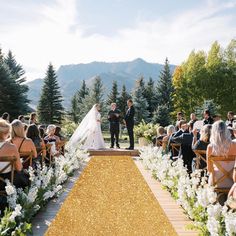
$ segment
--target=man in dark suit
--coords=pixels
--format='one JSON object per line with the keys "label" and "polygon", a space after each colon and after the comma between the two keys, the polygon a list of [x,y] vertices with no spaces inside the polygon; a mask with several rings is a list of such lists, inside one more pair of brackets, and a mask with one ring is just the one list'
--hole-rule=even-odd
{"label": "man in dark suit", "polygon": [[114,148],[114,144],[116,140],[116,148],[120,148],[119,144],[119,140],[120,122],[120,111],[117,109],[116,104],[117,103],[112,103],[111,105],[111,109],[108,114],[108,119],[110,123],[110,127],[111,141],[111,147],[109,148]]}
{"label": "man in dark suit", "polygon": [[129,137],[130,144],[129,148],[127,148],[125,149],[132,150],[134,149],[134,135],[133,131],[134,125],[134,120],[135,110],[133,106],[133,101],[130,99],[127,101],[128,109],[125,116],[124,121],[127,128],[128,133]]}

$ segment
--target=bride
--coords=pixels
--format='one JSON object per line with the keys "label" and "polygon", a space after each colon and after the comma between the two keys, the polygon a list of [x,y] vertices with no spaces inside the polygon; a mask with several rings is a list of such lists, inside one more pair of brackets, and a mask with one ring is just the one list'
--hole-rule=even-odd
{"label": "bride", "polygon": [[76,147],[80,144],[82,149],[104,149],[105,147],[104,139],[103,138],[101,128],[101,121],[100,106],[99,104],[95,104],[92,108],[87,114],[82,121],[72,136],[69,141],[69,145],[74,148],[78,148]]}

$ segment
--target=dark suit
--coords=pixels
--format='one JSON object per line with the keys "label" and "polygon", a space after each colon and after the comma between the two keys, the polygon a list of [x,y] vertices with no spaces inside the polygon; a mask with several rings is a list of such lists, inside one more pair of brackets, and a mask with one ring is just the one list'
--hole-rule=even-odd
{"label": "dark suit", "polygon": [[130,143],[130,148],[134,149],[134,136],[133,132],[134,124],[134,120],[135,110],[133,106],[132,106],[127,110],[124,120],[125,118],[126,124],[126,125],[129,137]]}
{"label": "dark suit", "polygon": [[[113,110],[109,111],[108,115],[108,119],[110,123],[110,127],[111,141],[111,147],[114,147],[114,143],[116,139],[116,146],[119,147],[119,139],[120,123],[119,125],[120,119],[120,111],[117,109],[116,108],[113,112]],[[118,114],[119,116],[117,117],[116,115]]]}
{"label": "dark suit", "polygon": [[191,133],[182,133],[180,136],[174,137],[171,138],[171,141],[181,144],[180,154],[182,154],[184,163],[184,166],[187,166],[188,171],[191,172],[192,172],[192,163],[194,156],[195,158],[195,153],[193,152],[192,147],[193,134]]}

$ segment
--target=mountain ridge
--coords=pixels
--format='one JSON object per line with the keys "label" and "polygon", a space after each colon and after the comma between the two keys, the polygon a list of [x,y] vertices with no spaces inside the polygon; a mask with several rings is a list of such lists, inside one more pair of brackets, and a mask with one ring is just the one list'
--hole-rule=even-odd
{"label": "mountain ridge", "polygon": [[[95,77],[96,76],[100,76],[103,82],[105,89],[105,95],[108,93],[112,85],[112,81],[117,80],[119,90],[121,90],[121,87],[124,83],[126,86],[128,91],[131,91],[135,84],[135,81],[142,76],[146,82],[151,76],[154,81],[158,81],[160,72],[163,68],[163,64],[155,63],[151,63],[147,62],[141,58],[138,58],[132,61],[118,62],[105,62],[95,61],[88,63],[71,64],[67,65],[61,65],[57,71],[57,77],[61,92],[64,99],[63,104],[67,110],[69,108],[71,99],[75,92],[79,89],[82,82],[84,79],[90,87]],[[43,79],[39,78],[29,82],[27,84],[29,88],[28,96],[31,101],[31,106],[35,108],[38,102],[40,95],[41,90],[43,83]],[[171,72],[173,71],[176,65],[170,65]]]}

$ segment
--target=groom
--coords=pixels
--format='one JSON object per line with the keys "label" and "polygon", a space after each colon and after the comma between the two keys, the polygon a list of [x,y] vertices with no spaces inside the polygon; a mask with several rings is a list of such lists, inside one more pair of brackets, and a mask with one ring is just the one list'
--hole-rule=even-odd
{"label": "groom", "polygon": [[124,121],[125,124],[128,132],[130,143],[130,147],[126,148],[128,150],[133,150],[134,148],[134,136],[133,132],[134,124],[134,120],[135,110],[133,106],[133,101],[130,99],[127,101],[128,109],[125,116]]}
{"label": "groom", "polygon": [[120,148],[119,144],[119,140],[120,122],[120,111],[117,109],[116,104],[117,103],[112,103],[111,105],[111,109],[108,114],[108,119],[110,123],[110,127],[111,141],[111,147],[109,148],[114,148],[114,144],[116,140],[116,147],[119,148]]}

